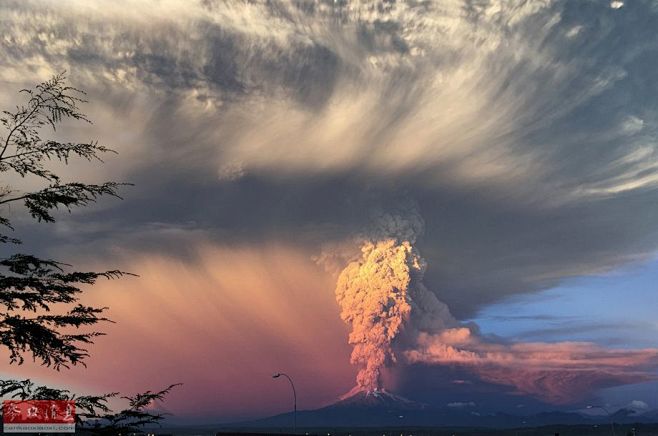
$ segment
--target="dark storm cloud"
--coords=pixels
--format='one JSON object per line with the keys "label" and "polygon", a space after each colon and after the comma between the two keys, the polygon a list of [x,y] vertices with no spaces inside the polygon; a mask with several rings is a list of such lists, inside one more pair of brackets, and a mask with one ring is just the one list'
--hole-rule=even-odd
{"label": "dark storm cloud", "polygon": [[394,207],[400,197],[414,198],[427,225],[419,246],[430,265],[425,281],[459,317],[472,315],[478,307],[510,294],[537,291],[572,276],[592,273],[643,259],[658,246],[658,221],[656,141],[658,87],[652,78],[656,65],[658,13],[650,2],[637,2],[616,10],[601,2],[446,2],[441,5],[424,4],[305,2],[301,3],[213,2],[184,6],[162,1],[157,7],[123,3],[103,8],[72,1],[63,3],[11,2],[2,5],[3,101],[10,101],[13,90],[66,68],[75,85],[89,90],[96,127],[74,133],[95,136],[122,152],[102,175],[134,182],[123,202],[104,202],[101,209],[74,213],[55,230],[35,230],[33,244],[91,246],[99,241],[135,249],[161,249],[186,254],[183,241],[211,240],[237,242],[276,239],[314,246],[343,240],[369,226],[369,209]]}

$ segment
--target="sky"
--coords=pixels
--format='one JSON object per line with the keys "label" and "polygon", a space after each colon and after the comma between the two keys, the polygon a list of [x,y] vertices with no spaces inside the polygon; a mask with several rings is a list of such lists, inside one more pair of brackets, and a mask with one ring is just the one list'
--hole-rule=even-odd
{"label": "sky", "polygon": [[[140,275],[87,288],[84,301],[108,307],[114,321],[92,347],[87,366],[58,372],[32,364],[0,366],[2,377],[27,377],[82,392],[136,392],[182,382],[163,406],[183,420],[213,422],[259,417],[287,410],[288,386],[270,375],[282,370],[295,378],[301,409],[325,406],[353,389],[384,389],[435,405],[465,404],[483,411],[573,410],[594,403],[620,407],[637,400],[658,409],[658,326],[655,315],[658,268],[658,87],[654,78],[658,38],[658,5],[651,1],[450,0],[439,2],[353,1],[161,1],[0,0],[0,106],[11,110],[21,98],[17,92],[65,70],[70,84],[87,92],[85,111],[94,124],[65,122],[52,137],[76,141],[95,140],[118,151],[102,163],[75,162],[55,167],[66,179],[95,183],[111,179],[135,184],[122,190],[123,200],[105,199],[91,207],[58,214],[55,224],[35,224],[18,208],[3,210],[24,242],[23,249],[85,268],[120,268]],[[9,179],[2,183],[30,190],[30,180]]]}

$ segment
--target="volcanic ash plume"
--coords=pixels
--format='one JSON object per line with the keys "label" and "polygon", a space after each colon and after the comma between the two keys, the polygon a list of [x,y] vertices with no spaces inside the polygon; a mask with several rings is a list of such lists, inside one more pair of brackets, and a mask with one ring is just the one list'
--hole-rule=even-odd
{"label": "volcanic ash plume", "polygon": [[[341,318],[352,327],[348,342],[354,347],[350,361],[361,368],[357,376],[357,388],[368,391],[381,389],[381,372],[384,367],[397,361],[392,345],[410,319],[412,311],[419,320],[430,319],[435,328],[443,328],[456,323],[445,306],[421,284],[426,263],[413,246],[417,234],[422,231],[422,219],[408,219],[388,214],[380,217],[373,235],[362,239],[361,257],[351,262],[339,275],[336,290],[336,297],[341,309]],[[431,313],[431,317],[416,316],[416,313]],[[419,217],[412,213],[411,217]]]}
{"label": "volcanic ash plume", "polygon": [[398,243],[394,238],[373,243],[367,241],[362,248],[362,258],[349,264],[339,276],[336,289],[336,296],[341,308],[341,318],[353,327],[349,337],[349,343],[354,346],[351,358],[352,363],[361,367],[357,376],[357,385],[364,390],[372,391],[381,388],[380,381],[381,370],[388,362],[395,362],[395,357],[391,345],[392,341],[398,334],[411,312],[409,289],[413,274],[421,269],[418,259],[409,242]]}

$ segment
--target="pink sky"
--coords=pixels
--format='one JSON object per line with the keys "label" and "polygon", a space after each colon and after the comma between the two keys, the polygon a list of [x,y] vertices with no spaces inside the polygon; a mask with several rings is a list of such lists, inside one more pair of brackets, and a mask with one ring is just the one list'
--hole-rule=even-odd
{"label": "pink sky", "polygon": [[290,387],[283,380],[271,380],[272,373],[282,371],[291,374],[299,387],[299,407],[310,408],[329,403],[352,387],[356,370],[349,363],[350,346],[346,342],[347,329],[340,319],[333,292],[334,282],[311,259],[310,254],[290,247],[271,245],[256,249],[249,247],[209,247],[200,250],[198,261],[186,262],[156,255],[142,258],[131,267],[140,277],[102,282],[90,289],[84,301],[101,306],[110,306],[110,317],[117,323],[101,326],[107,334],[91,346],[86,368],[79,367],[57,373],[53,370],[37,366],[29,360],[22,366],[4,364],[5,372],[14,377],[31,377],[40,382],[64,386],[82,393],[98,393],[118,390],[125,394],[150,389],[158,389],[177,382],[184,383],[171,394],[165,405],[175,415],[238,417],[251,410],[252,416],[287,411],[290,407]]}

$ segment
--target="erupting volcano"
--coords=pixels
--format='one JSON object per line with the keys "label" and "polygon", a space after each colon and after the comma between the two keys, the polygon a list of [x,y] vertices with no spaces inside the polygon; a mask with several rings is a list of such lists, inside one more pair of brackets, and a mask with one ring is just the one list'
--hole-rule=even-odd
{"label": "erupting volcano", "polygon": [[[653,379],[652,368],[658,367],[658,350],[609,350],[591,343],[521,343],[503,342],[481,335],[477,325],[460,323],[450,312],[449,307],[424,285],[423,279],[427,264],[415,246],[418,236],[423,233],[424,223],[414,203],[402,202],[403,207],[377,216],[370,232],[357,238],[361,253],[352,258],[337,277],[336,298],[341,309],[340,317],[352,327],[348,340],[353,347],[351,363],[357,366],[356,387],[341,398],[362,397],[374,393],[386,393],[381,374],[386,367],[398,364],[447,365],[460,366],[482,380],[512,388],[514,393],[527,394],[551,403],[567,403],[583,397],[598,387],[641,382]],[[597,368],[590,368],[596,362]]]}
{"label": "erupting volcano", "polygon": [[352,327],[348,341],[354,347],[350,361],[359,367],[355,389],[367,392],[381,391],[384,387],[382,383],[382,369],[398,360],[393,346],[396,339],[410,322],[413,311],[414,321],[423,323],[423,331],[437,331],[458,325],[445,304],[441,303],[422,283],[426,263],[414,246],[417,236],[422,233],[424,224],[415,207],[411,206],[402,213],[386,213],[377,218],[374,232],[369,236],[361,236],[361,256],[348,264],[339,275],[336,288],[336,297],[341,309],[341,318]]}
{"label": "erupting volcano", "polygon": [[392,347],[392,342],[399,333],[405,321],[409,318],[411,311],[410,298],[408,294],[412,274],[420,269],[417,256],[408,241],[399,243],[394,238],[374,243],[366,242],[362,248],[363,256],[361,260],[350,263],[340,275],[336,290],[336,296],[342,307],[341,318],[353,327],[348,340],[354,347],[351,357],[351,362],[360,367],[357,377],[357,385],[368,392],[381,389],[381,370],[388,362],[395,362],[396,357]]}

